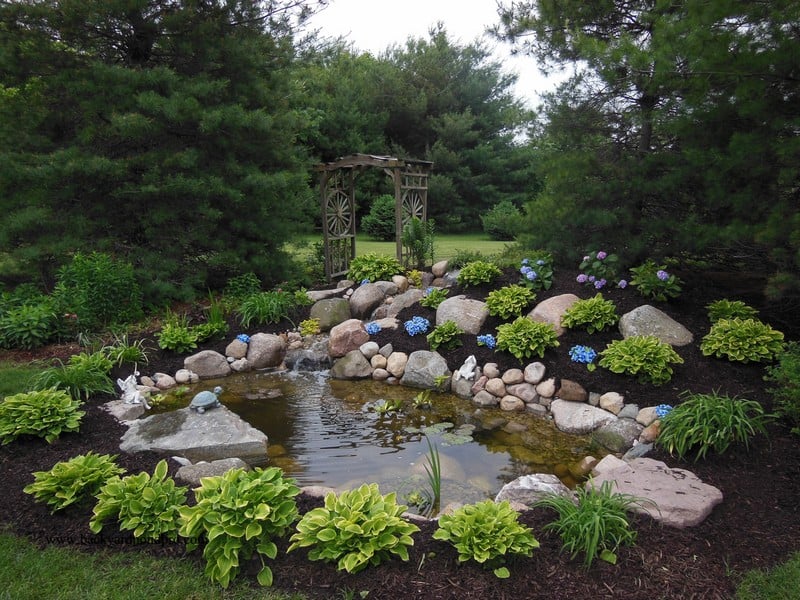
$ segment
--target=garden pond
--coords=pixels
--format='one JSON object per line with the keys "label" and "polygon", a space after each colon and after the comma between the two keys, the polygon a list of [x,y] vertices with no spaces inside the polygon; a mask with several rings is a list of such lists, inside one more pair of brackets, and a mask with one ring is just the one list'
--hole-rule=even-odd
{"label": "garden pond", "polygon": [[268,465],[279,467],[302,486],[320,485],[343,490],[376,481],[383,493],[395,490],[404,501],[429,488],[426,470],[433,446],[439,455],[442,476],[441,506],[451,502],[475,502],[494,497],[504,484],[529,473],[555,473],[570,487],[577,483],[570,473],[570,467],[589,454],[601,459],[608,452],[592,444],[590,436],[576,436],[558,431],[550,420],[527,413],[508,413],[495,408],[482,408],[452,394],[427,391],[370,380],[351,381],[329,379],[327,372],[253,371],[174,390],[151,412],[159,412],[187,406],[195,394],[221,385],[220,402],[268,437]]}

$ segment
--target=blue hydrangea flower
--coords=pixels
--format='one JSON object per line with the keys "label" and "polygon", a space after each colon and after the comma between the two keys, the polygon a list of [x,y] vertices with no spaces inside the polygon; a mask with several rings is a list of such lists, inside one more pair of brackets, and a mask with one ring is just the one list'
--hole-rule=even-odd
{"label": "blue hydrangea flower", "polygon": [[673,406],[666,404],[661,404],[657,406],[656,405],[655,410],[656,416],[659,418],[663,418],[673,410]]}
{"label": "blue hydrangea flower", "polygon": [[366,332],[370,335],[375,335],[381,331],[381,325],[373,321],[366,324],[365,327]]}
{"label": "blue hydrangea flower", "polygon": [[365,278],[361,280],[360,285],[362,285],[362,286],[366,284],[371,283],[370,279],[366,278]]}
{"label": "blue hydrangea flower", "polygon": [[428,287],[424,290],[423,295],[423,296],[427,296],[431,293],[433,292],[434,288],[432,287]]}
{"label": "blue hydrangea flower", "polygon": [[485,346],[492,350],[496,347],[496,341],[495,337],[491,334],[485,334],[477,336],[477,344],[480,346]]}
{"label": "blue hydrangea flower", "polygon": [[529,281],[533,281],[537,279],[538,276],[536,272],[531,269],[525,275],[525,276]]}
{"label": "blue hydrangea flower", "polygon": [[617,286],[621,289],[623,289],[627,287],[628,283],[624,278],[617,283]]}
{"label": "blue hydrangea flower", "polygon": [[669,274],[666,271],[662,270],[658,270],[656,274],[659,280],[664,281],[665,281],[669,278]]}
{"label": "blue hydrangea flower", "polygon": [[430,322],[424,318],[419,316],[415,316],[404,323],[405,329],[409,335],[413,336],[419,334],[425,334],[430,326]]}
{"label": "blue hydrangea flower", "polygon": [[542,266],[545,264],[545,261],[541,259],[540,259],[536,261],[536,263],[537,265]]}
{"label": "blue hydrangea flower", "polygon": [[520,268],[520,273],[526,277],[528,273],[532,271],[531,267],[527,265],[525,265]]}
{"label": "blue hydrangea flower", "polygon": [[249,343],[251,337],[246,334],[237,334],[236,339],[244,343]]}
{"label": "blue hydrangea flower", "polygon": [[569,350],[569,355],[572,361],[584,364],[591,364],[596,359],[597,355],[595,350],[588,346],[576,345]]}
{"label": "blue hydrangea flower", "polygon": [[521,264],[524,266],[529,265],[529,261],[530,262],[528,258],[524,258],[523,260],[522,258]]}

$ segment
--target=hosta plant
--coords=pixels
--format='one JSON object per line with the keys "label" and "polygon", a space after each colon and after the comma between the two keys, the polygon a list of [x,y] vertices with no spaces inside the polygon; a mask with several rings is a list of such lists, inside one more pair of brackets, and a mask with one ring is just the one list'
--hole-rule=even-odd
{"label": "hosta plant", "polygon": [[555,494],[549,495],[538,501],[535,506],[550,508],[558,513],[558,518],[545,526],[546,530],[555,532],[560,536],[563,550],[568,551],[573,559],[580,554],[584,554],[584,566],[588,569],[596,558],[615,564],[617,551],[620,546],[631,545],[635,542],[638,533],[630,527],[628,511],[637,506],[642,506],[649,501],[626,494],[614,492],[610,481],[605,481],[598,487],[590,481],[587,485],[576,490],[577,503],[571,498]]}
{"label": "hosta plant", "polygon": [[427,336],[427,340],[432,350],[436,350],[440,348],[451,350],[462,345],[463,341],[459,338],[464,332],[455,321],[447,320],[434,328]]}
{"label": "hosta plant", "polygon": [[705,457],[709,450],[721,455],[732,443],[742,443],[748,448],[750,438],[757,434],[766,434],[766,425],[770,418],[759,402],[722,395],[717,392],[703,394],[684,393],[685,400],[662,417],[657,443],[668,452],[682,458],[694,452],[696,461]]}
{"label": "hosta plant", "polygon": [[306,513],[296,526],[288,551],[300,548],[309,548],[308,559],[336,562],[338,570],[356,573],[370,565],[376,566],[393,555],[408,561],[408,548],[413,545],[412,534],[420,530],[417,526],[405,520],[402,515],[408,506],[397,504],[395,493],[381,495],[377,484],[372,483],[338,494],[330,493],[325,496],[324,507],[316,508]]}
{"label": "hosta plant", "polygon": [[436,539],[450,542],[458,552],[458,562],[472,560],[493,568],[496,577],[505,578],[509,577],[509,570],[501,564],[508,555],[530,556],[539,545],[531,530],[518,522],[518,514],[507,501],[497,503],[490,500],[460,507],[451,514],[444,514],[439,517],[439,525],[433,536]]}
{"label": "hosta plant", "polygon": [[239,573],[240,559],[250,559],[255,553],[263,565],[257,576],[260,585],[271,586],[273,579],[272,571],[264,562],[265,558],[274,559],[278,553],[274,539],[284,536],[297,518],[298,512],[295,497],[301,492],[292,479],[284,478],[281,470],[275,466],[264,469],[258,468],[248,471],[241,468],[229,470],[224,475],[202,478],[200,487],[195,488],[196,505],[180,507],[180,534],[188,539],[187,550],[197,548],[201,539],[205,540],[203,555],[206,561],[205,573],[209,578],[227,588],[230,582]]}
{"label": "hosta plant", "polygon": [[491,283],[503,273],[498,266],[493,263],[480,260],[470,262],[463,266],[459,272],[457,279],[458,284],[465,286],[487,284]]}
{"label": "hosta plant", "polygon": [[703,355],[727,359],[733,362],[770,362],[783,352],[784,346],[784,336],[782,332],[775,330],[770,326],[757,319],[742,319],[737,317],[732,319],[721,319],[714,323],[709,332],[702,340],[700,346]]}
{"label": "hosta plant", "polygon": [[353,258],[349,265],[348,278],[354,281],[359,282],[366,280],[370,282],[391,280],[393,276],[403,272],[403,268],[396,258],[375,253],[367,253]]}
{"label": "hosta plant", "polygon": [[654,385],[660,385],[669,381],[672,377],[673,371],[671,364],[680,364],[684,362],[670,344],[663,342],[654,336],[633,336],[625,339],[612,341],[600,354],[599,366],[608,369],[614,373],[635,376],[643,383],[650,383]]}
{"label": "hosta plant", "polygon": [[486,299],[486,306],[490,315],[499,317],[504,320],[520,316],[523,310],[536,298],[536,294],[528,287],[521,285],[508,285],[493,291],[489,293]]}
{"label": "hosta plant", "polygon": [[155,334],[160,348],[166,350],[182,354],[197,348],[198,334],[196,330],[189,326],[188,319],[184,314],[180,316],[168,313],[166,321],[161,330]]}
{"label": "hosta plant", "polygon": [[423,295],[419,302],[422,306],[436,310],[439,306],[447,297],[449,290],[444,288],[428,287],[423,293]]}
{"label": "hosta plant", "polygon": [[500,325],[497,329],[496,345],[499,350],[507,351],[518,359],[530,358],[534,356],[543,357],[546,350],[559,345],[556,332],[552,325],[548,323],[534,321],[526,317],[518,317],[514,322]]}
{"label": "hosta plant", "polygon": [[616,312],[616,305],[610,300],[605,300],[600,292],[592,298],[577,300],[564,312],[561,321],[562,326],[570,329],[583,328],[590,334],[602,331],[615,325],[620,320]]}
{"label": "hosta plant", "polygon": [[22,435],[31,435],[43,438],[50,444],[63,432],[78,432],[81,419],[85,413],[79,410],[80,401],[70,396],[66,391],[50,388],[7,396],[0,404],[0,442],[6,445]]}
{"label": "hosta plant", "polygon": [[22,491],[32,495],[37,501],[47,503],[53,512],[61,510],[96,494],[99,490],[111,477],[121,475],[125,470],[116,464],[116,455],[99,455],[90,451],[83,455],[79,455],[69,460],[56,463],[50,470],[33,472],[34,482],[24,487]]}
{"label": "hosta plant", "polygon": [[759,312],[742,301],[733,301],[726,299],[721,299],[710,303],[706,306],[708,317],[712,324],[720,320],[737,318],[744,319],[756,319]]}
{"label": "hosta plant", "polygon": [[117,520],[121,531],[131,531],[134,537],[146,540],[159,540],[162,536],[172,540],[177,539],[179,510],[186,500],[186,488],[175,484],[174,480],[168,476],[168,469],[166,460],[161,460],[156,466],[152,475],[146,472],[123,477],[115,476],[108,480],[100,489],[89,525],[91,531],[97,535],[103,528],[106,520]]}

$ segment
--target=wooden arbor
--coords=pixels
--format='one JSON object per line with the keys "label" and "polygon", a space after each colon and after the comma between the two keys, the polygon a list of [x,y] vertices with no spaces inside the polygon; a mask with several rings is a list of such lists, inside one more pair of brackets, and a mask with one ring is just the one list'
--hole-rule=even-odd
{"label": "wooden arbor", "polygon": [[404,258],[401,238],[403,227],[414,216],[425,222],[427,215],[427,199],[428,179],[433,163],[426,161],[360,154],[355,154],[317,165],[316,170],[320,172],[320,196],[325,258],[325,275],[328,280],[347,273],[350,262],[355,255],[355,201],[354,186],[357,176],[367,167],[380,167],[393,180],[395,197],[396,247],[396,258],[402,263]]}

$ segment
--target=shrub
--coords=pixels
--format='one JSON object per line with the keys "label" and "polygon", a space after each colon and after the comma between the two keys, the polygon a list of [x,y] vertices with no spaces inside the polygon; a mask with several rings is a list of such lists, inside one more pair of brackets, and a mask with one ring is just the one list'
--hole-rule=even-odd
{"label": "shrub", "polygon": [[56,389],[66,391],[75,399],[88,399],[92,394],[99,393],[114,394],[114,384],[109,374],[113,366],[112,362],[102,350],[91,354],[81,353],[70,357],[66,364],[62,363],[44,370],[33,379],[32,386],[35,390]]}
{"label": "shrub", "polygon": [[448,262],[449,268],[454,269],[460,269],[471,262],[482,261],[486,260],[486,258],[480,251],[465,249],[458,249],[455,254]]}
{"label": "shrub", "polygon": [[726,299],[722,299],[713,302],[707,305],[708,316],[711,323],[715,323],[720,320],[737,318],[744,319],[757,319],[758,311],[741,301],[731,301]]}
{"label": "shrub", "polygon": [[769,362],[776,358],[784,350],[783,333],[773,329],[768,325],[756,319],[748,319],[734,318],[719,320],[713,324],[708,334],[702,339],[700,347],[704,356],[724,357],[733,362]]}
{"label": "shrub", "polygon": [[577,279],[579,283],[590,285],[596,289],[603,289],[608,283],[617,279],[618,267],[618,256],[615,254],[609,254],[602,250],[590,252],[584,256],[582,261],[579,266],[580,273]]}
{"label": "shrub", "polygon": [[37,501],[47,503],[53,512],[63,509],[84,499],[95,495],[103,484],[112,477],[124,473],[124,469],[115,464],[116,455],[99,455],[90,451],[83,455],[79,455],[67,461],[58,462],[48,471],[39,471],[33,473],[35,481],[23,488],[24,492],[32,495]]}
{"label": "shrub", "polygon": [[615,564],[617,551],[620,546],[633,544],[637,536],[636,530],[631,529],[627,513],[632,507],[644,505],[647,501],[630,495],[612,492],[612,482],[605,481],[598,487],[591,484],[576,490],[577,504],[570,498],[553,494],[538,501],[535,505],[552,509],[558,513],[558,518],[545,526],[545,530],[557,532],[562,541],[562,550],[569,551],[573,560],[579,553],[584,553],[584,565],[588,569],[596,558]]}
{"label": "shrub", "polygon": [[648,260],[638,267],[632,268],[630,270],[632,277],[630,284],[636,287],[638,293],[643,296],[651,299],[664,302],[671,298],[677,298],[681,292],[681,280],[677,277],[668,273],[665,266],[661,265],[657,265],[652,260]]}
{"label": "shrub", "polygon": [[507,501],[497,503],[489,500],[464,506],[449,514],[444,514],[439,517],[439,525],[433,536],[436,539],[450,542],[458,552],[458,562],[465,562],[471,560],[493,567],[495,575],[502,578],[507,578],[509,573],[507,568],[498,566],[507,555],[517,555],[530,556],[539,545],[531,530],[518,522],[518,513],[512,509]]}
{"label": "shrub", "polygon": [[188,325],[188,318],[184,315],[180,316],[168,313],[166,321],[160,332],[156,333],[156,337],[160,348],[166,350],[178,353],[186,353],[197,348],[197,332]]}
{"label": "shrub", "polygon": [[410,265],[420,269],[424,267],[426,259],[433,261],[434,251],[434,222],[431,218],[424,222],[417,217],[411,217],[402,229],[401,238],[401,242],[404,249],[406,266]]}
{"label": "shrub", "polygon": [[444,288],[428,287],[423,293],[423,295],[419,302],[422,306],[436,310],[445,299],[450,291]]}
{"label": "shrub", "polygon": [[604,299],[600,292],[592,298],[578,300],[566,310],[561,320],[562,326],[572,329],[584,327],[589,334],[602,331],[613,326],[619,321],[619,317],[616,313],[616,306],[612,301]]}
{"label": "shrub", "polygon": [[239,571],[240,557],[250,559],[255,552],[262,561],[262,568],[256,577],[261,585],[270,586],[273,579],[272,570],[263,562],[265,558],[275,559],[277,547],[273,539],[284,535],[297,518],[299,512],[294,498],[301,492],[292,479],[285,479],[277,466],[264,469],[256,468],[251,471],[233,469],[220,476],[202,478],[200,487],[195,488],[196,505],[180,507],[180,535],[189,538],[186,549],[191,550],[198,547],[201,536],[207,540],[202,554],[206,561],[205,574],[226,588]]}
{"label": "shrub", "polygon": [[513,322],[500,325],[497,329],[497,348],[508,352],[520,360],[533,357],[535,355],[542,358],[547,348],[559,346],[556,331],[550,323],[536,322],[526,317],[519,317]]}
{"label": "shrub", "polygon": [[683,394],[687,399],[662,417],[657,443],[671,454],[675,454],[682,458],[695,451],[695,461],[704,458],[709,449],[720,455],[727,450],[731,443],[743,442],[748,447],[750,438],[758,433],[766,434],[766,423],[770,417],[765,414],[762,406],[758,402],[721,395],[716,392],[706,394]]}
{"label": "shrub", "polygon": [[520,229],[522,213],[510,200],[505,200],[496,204],[488,211],[480,217],[484,232],[493,240],[513,240]]}
{"label": "shrub", "polygon": [[272,323],[277,323],[285,318],[289,318],[290,312],[296,305],[296,299],[292,294],[282,291],[271,291],[253,294],[245,298],[241,303],[238,309],[240,323],[244,328]]}
{"label": "shrub", "polygon": [[668,343],[663,342],[654,336],[633,336],[622,340],[613,340],[600,354],[601,358],[598,364],[602,367],[606,368],[615,373],[636,376],[641,382],[656,385],[660,385],[667,382],[671,379],[673,372],[670,364],[683,364],[683,360]]}
{"label": "shrub", "polygon": [[408,547],[413,545],[412,534],[420,530],[417,526],[404,520],[401,516],[408,506],[396,504],[396,493],[381,495],[377,484],[373,483],[338,494],[330,493],[325,496],[324,507],[316,508],[306,513],[298,523],[288,551],[298,548],[310,547],[308,556],[310,560],[336,561],[337,569],[353,573],[359,572],[370,565],[376,566],[394,554],[404,561],[408,561]]}
{"label": "shrub", "polygon": [[382,241],[394,241],[396,233],[395,200],[393,195],[384,194],[376,197],[373,201],[368,214],[361,219],[361,229],[365,234],[374,239]]}
{"label": "shrub", "polygon": [[504,320],[520,316],[523,310],[536,298],[536,294],[529,288],[521,285],[509,285],[493,291],[489,293],[486,299],[486,304],[489,314],[493,316],[497,316]]}
{"label": "shrub", "polygon": [[0,404],[0,443],[7,444],[22,435],[31,435],[44,438],[48,443],[52,443],[63,432],[78,432],[81,419],[85,413],[79,410],[80,402],[64,391],[51,388],[7,396]]}
{"label": "shrub", "polygon": [[552,263],[552,254],[539,252],[540,257],[532,259],[526,258],[522,259],[519,270],[521,275],[520,284],[532,289],[539,290],[549,290],[552,285],[554,273]]}
{"label": "shrub", "polygon": [[464,332],[454,321],[448,320],[435,327],[431,333],[427,335],[427,340],[432,350],[436,350],[440,347],[447,350],[451,350],[462,345],[463,341],[459,338]]}
{"label": "shrub", "polygon": [[468,263],[462,267],[457,277],[457,282],[463,286],[473,285],[490,284],[503,272],[493,263],[479,260]]}
{"label": "shrub", "polygon": [[260,292],[262,284],[257,275],[251,271],[237,276],[231,277],[227,282],[223,290],[223,295],[224,303],[229,307],[235,307],[247,297]]}
{"label": "shrub", "polygon": [[374,253],[368,253],[363,255],[354,257],[350,263],[348,274],[349,279],[357,282],[361,282],[365,280],[372,282],[383,280],[390,280],[393,276],[402,272],[403,270],[396,258]]}
{"label": "shrub", "polygon": [[116,324],[126,324],[140,319],[143,315],[142,292],[136,279],[132,265],[117,260],[105,253],[94,252],[88,255],[76,253],[70,262],[59,269],[55,288],[53,294],[55,301],[68,312],[76,314],[82,329],[93,331],[105,326]]}
{"label": "shrub", "polygon": [[800,344],[796,342],[789,342],[784,351],[778,357],[778,364],[766,368],[765,380],[775,386],[767,389],[774,399],[776,413],[780,416],[787,418],[793,427],[793,433],[800,435]]}
{"label": "shrub", "polygon": [[176,485],[173,479],[167,475],[167,461],[161,460],[156,466],[152,476],[146,472],[123,477],[115,476],[108,480],[100,489],[89,525],[91,531],[96,534],[102,530],[105,521],[111,518],[118,520],[120,531],[132,531],[134,537],[149,540],[157,540],[164,536],[172,540],[177,539],[179,509],[185,502],[187,488]]}
{"label": "shrub", "polygon": [[11,305],[4,310],[0,309],[0,347],[10,349],[16,348],[29,350],[43,346],[57,337],[60,331],[60,321],[51,301],[43,296],[38,303],[32,304]]}

